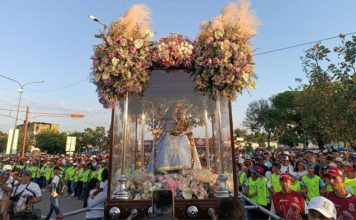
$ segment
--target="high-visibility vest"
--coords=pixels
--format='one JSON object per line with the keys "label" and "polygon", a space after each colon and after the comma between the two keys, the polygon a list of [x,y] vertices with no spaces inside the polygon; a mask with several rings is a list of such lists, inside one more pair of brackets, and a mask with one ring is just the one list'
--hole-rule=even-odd
{"label": "high-visibility vest", "polygon": [[98,169],[98,179],[100,183],[102,180],[102,173],[105,168],[102,167]]}
{"label": "high-visibility vest", "polygon": [[46,166],[44,170],[44,176],[46,180],[50,180],[53,175],[53,169],[50,167]]}
{"label": "high-visibility vest", "polygon": [[257,191],[257,202],[258,204],[263,206],[267,206],[268,201],[267,200],[268,193],[267,184],[268,181],[267,178],[263,177],[262,178],[258,178],[256,181]]}
{"label": "high-visibility vest", "polygon": [[300,181],[295,182],[297,183],[291,185],[291,189],[294,191],[299,192],[301,191],[301,186]]}
{"label": "high-visibility vest", "polygon": [[271,176],[271,180],[272,188],[274,193],[281,192],[282,189],[280,183],[279,176],[274,173]]}
{"label": "high-visibility vest", "polygon": [[349,187],[351,188],[353,196],[354,195],[356,195],[356,178],[350,179],[346,177],[345,180],[344,184],[344,188]]}
{"label": "high-visibility vest", "polygon": [[252,179],[252,177],[249,177],[248,180],[248,194],[251,195],[251,194],[255,194],[255,195],[251,197],[249,195],[249,198],[256,203],[258,202],[257,186],[256,181],[257,183],[257,179],[255,180]]}
{"label": "high-visibility vest", "polygon": [[320,177],[316,175],[315,175],[311,178],[308,177],[308,175],[306,175],[302,177],[302,181],[304,184],[307,190],[307,197],[306,199],[308,203],[313,197],[320,196],[320,189],[319,185],[320,181]]}
{"label": "high-visibility vest", "polygon": [[87,183],[89,179],[90,171],[89,169],[84,169],[82,173],[82,179],[83,183]]}
{"label": "high-visibility vest", "polygon": [[246,174],[245,172],[241,172],[239,176],[239,186],[243,186],[245,182]]}

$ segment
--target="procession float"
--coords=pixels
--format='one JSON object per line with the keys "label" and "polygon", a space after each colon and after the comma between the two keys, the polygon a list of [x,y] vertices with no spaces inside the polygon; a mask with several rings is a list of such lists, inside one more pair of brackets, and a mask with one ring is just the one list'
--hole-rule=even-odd
{"label": "procession float", "polygon": [[171,34],[156,41],[152,39],[154,33],[150,27],[151,20],[149,7],[142,5],[135,5],[128,9],[125,15],[119,17],[96,36],[103,41],[94,47],[92,74],[92,82],[96,85],[99,101],[105,108],[112,109],[110,138],[111,138],[108,196],[105,206],[105,218],[125,219],[134,216],[140,220],[152,214],[152,191],[160,189],[172,190],[174,198],[175,216],[181,219],[190,218],[205,219],[218,212],[218,199],[237,195],[237,188],[235,166],[231,101],[246,89],[254,88],[256,78],[253,69],[253,51],[250,40],[256,33],[257,20],[253,14],[249,12],[249,3],[239,2],[226,5],[219,16],[201,25],[201,31],[193,42],[180,34]]}

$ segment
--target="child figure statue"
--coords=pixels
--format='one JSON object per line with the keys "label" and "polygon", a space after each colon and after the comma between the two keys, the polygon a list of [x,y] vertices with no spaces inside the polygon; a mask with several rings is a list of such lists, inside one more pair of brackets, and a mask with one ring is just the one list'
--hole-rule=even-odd
{"label": "child figure statue", "polygon": [[158,131],[154,130],[155,135],[159,134],[159,137],[156,149],[152,149],[151,158],[148,168],[148,171],[153,171],[166,173],[167,172],[177,172],[183,169],[202,169],[194,142],[194,138],[189,126],[187,113],[183,103],[178,100],[167,113],[169,117],[165,117],[162,125],[162,129]]}

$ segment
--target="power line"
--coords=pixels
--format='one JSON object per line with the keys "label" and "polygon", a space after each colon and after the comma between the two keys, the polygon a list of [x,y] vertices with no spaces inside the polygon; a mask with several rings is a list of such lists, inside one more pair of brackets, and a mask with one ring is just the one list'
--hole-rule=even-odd
{"label": "power line", "polygon": [[75,86],[83,82],[88,80],[89,77],[85,77],[85,78],[69,84],[64,86],[51,89],[43,90],[32,90],[28,89],[25,91],[36,92],[52,92],[57,91],[68,88],[74,86]]}
{"label": "power line", "polygon": [[[331,37],[330,37],[318,40],[316,40],[304,43],[294,45],[281,48],[277,49],[275,49],[259,53],[254,54],[255,56],[267,54],[280,51],[294,48],[302,46],[316,43],[333,39],[338,38],[341,36],[339,35]],[[356,34],[356,32],[350,32],[352,33],[342,34],[345,36]]]}

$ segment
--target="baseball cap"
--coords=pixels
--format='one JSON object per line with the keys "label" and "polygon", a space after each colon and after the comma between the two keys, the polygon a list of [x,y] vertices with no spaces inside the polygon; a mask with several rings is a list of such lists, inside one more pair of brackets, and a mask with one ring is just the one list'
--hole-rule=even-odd
{"label": "baseball cap", "polygon": [[316,166],[312,163],[308,163],[307,165],[307,169],[314,169],[315,167]]}
{"label": "baseball cap", "polygon": [[344,169],[345,172],[351,172],[355,171],[354,167],[350,165],[349,166],[345,166]]}
{"label": "baseball cap", "polygon": [[238,162],[240,164],[244,162],[244,159],[240,158],[239,157]]}
{"label": "baseball cap", "polygon": [[330,200],[326,198],[321,196],[316,196],[318,197],[313,197],[310,201],[310,202],[307,208],[308,210],[312,209],[317,211],[327,218],[331,218],[336,219],[336,209],[334,205]]}
{"label": "baseball cap", "polygon": [[256,174],[256,172],[257,172],[255,168],[253,168],[249,169],[249,172],[252,173]]}
{"label": "baseball cap", "polygon": [[283,181],[284,180],[291,180],[291,176],[288,174],[283,173],[283,175],[282,173],[279,177],[279,179]]}
{"label": "baseball cap", "polygon": [[343,177],[343,176],[340,170],[336,167],[328,167],[327,170],[327,175],[335,177]]}
{"label": "baseball cap", "polygon": [[335,160],[335,162],[343,162],[343,159],[340,157],[336,157]]}
{"label": "baseball cap", "polygon": [[263,173],[264,171],[263,167],[259,166],[256,166],[255,168],[258,173]]}

